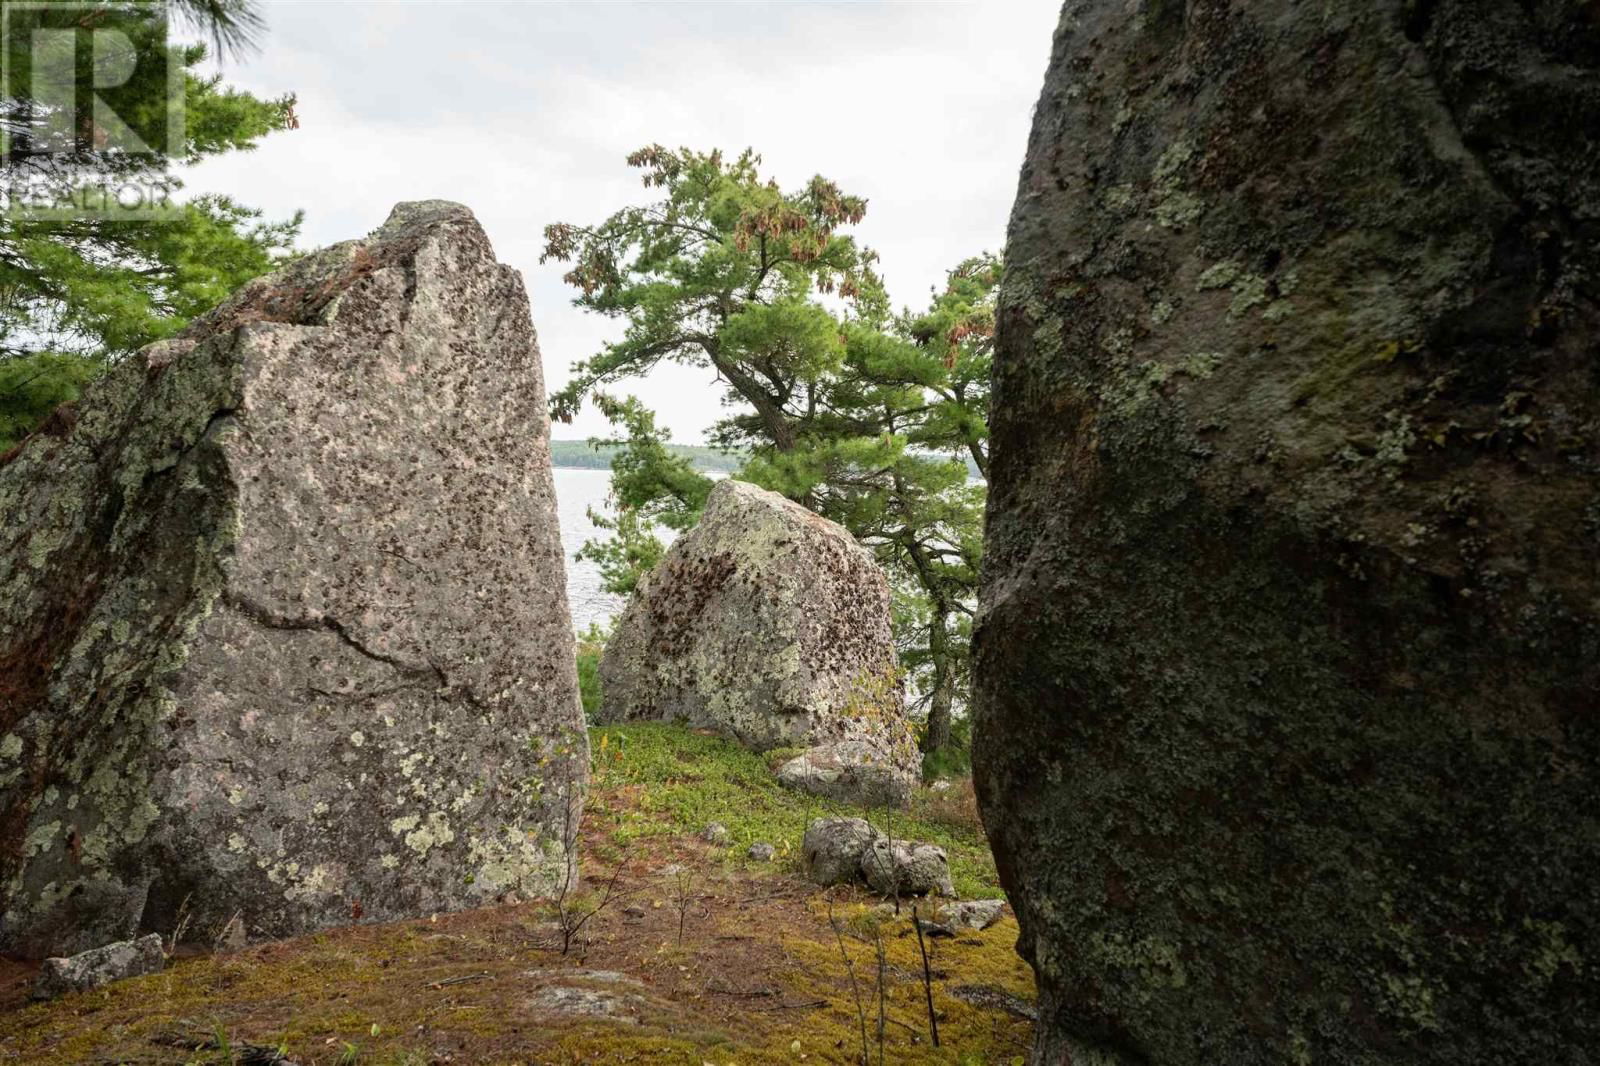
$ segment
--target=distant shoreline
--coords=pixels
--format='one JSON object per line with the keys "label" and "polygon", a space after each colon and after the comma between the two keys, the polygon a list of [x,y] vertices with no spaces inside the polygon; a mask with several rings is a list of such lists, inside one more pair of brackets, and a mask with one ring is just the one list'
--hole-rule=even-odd
{"label": "distant shoreline", "polygon": [[[585,469],[610,469],[611,460],[618,450],[617,446],[594,447],[586,440],[561,440],[551,439],[550,444],[552,466]],[[730,472],[738,468],[744,461],[744,456],[738,453],[729,453],[707,446],[670,444],[666,446],[673,452],[688,459],[697,470]]]}
{"label": "distant shoreline", "polygon": [[[620,448],[616,446],[593,447],[587,440],[552,440],[550,444],[552,466],[560,468],[609,470],[612,458]],[[740,452],[726,452],[709,446],[668,444],[670,451],[689,460],[694,468],[702,472],[730,473],[738,469],[746,457]],[[970,475],[975,478],[980,477],[972,461],[967,460]]]}

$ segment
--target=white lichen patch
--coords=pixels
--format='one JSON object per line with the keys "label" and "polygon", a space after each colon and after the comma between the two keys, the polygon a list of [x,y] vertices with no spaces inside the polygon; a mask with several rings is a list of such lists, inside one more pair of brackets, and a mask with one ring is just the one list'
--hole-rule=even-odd
{"label": "white lichen patch", "polygon": [[559,841],[551,840],[542,845],[535,834],[524,833],[508,826],[502,833],[484,838],[471,833],[468,838],[468,863],[473,871],[473,888],[484,897],[515,889],[534,895],[545,895],[558,890],[566,872],[567,856]]}
{"label": "white lichen patch", "polygon": [[34,531],[28,542],[28,556],[30,567],[37,569],[43,567],[49,555],[59,548],[65,540],[67,531],[65,527],[48,527]]}
{"label": "white lichen patch", "polygon": [[58,820],[37,826],[28,834],[23,843],[22,853],[25,858],[31,858],[52,848],[61,831],[61,824]]}
{"label": "white lichen patch", "polygon": [[436,811],[428,814],[426,823],[406,834],[405,841],[406,845],[420,856],[425,856],[431,848],[448,844],[455,839],[455,834],[445,814]]}
{"label": "white lichen patch", "polygon": [[1158,225],[1168,229],[1181,230],[1199,218],[1204,211],[1204,204],[1198,197],[1184,189],[1183,173],[1196,155],[1196,149],[1188,141],[1180,140],[1170,145],[1158,159],[1152,171],[1151,181],[1152,213]]}

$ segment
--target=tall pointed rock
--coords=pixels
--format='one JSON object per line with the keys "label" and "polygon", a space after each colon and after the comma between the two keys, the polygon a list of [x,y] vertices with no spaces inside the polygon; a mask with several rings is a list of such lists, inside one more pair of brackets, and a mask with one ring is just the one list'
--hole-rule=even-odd
{"label": "tall pointed rock", "polygon": [[0,467],[0,902],[0,944],[28,954],[63,953],[180,924],[208,939],[237,918],[248,936],[276,936],[334,923],[402,917],[468,905],[514,888],[530,892],[564,877],[587,765],[549,462],[543,379],[521,278],[495,257],[472,213],[457,204],[402,204],[373,236],[318,252],[248,286],[185,332],[117,366]]}

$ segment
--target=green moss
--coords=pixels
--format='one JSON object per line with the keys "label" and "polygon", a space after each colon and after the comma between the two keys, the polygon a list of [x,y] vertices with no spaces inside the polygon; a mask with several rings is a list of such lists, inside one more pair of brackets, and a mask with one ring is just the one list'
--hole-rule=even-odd
{"label": "green moss", "polygon": [[[698,833],[708,822],[722,822],[732,834],[729,862],[743,862],[745,848],[760,840],[775,845],[781,862],[793,863],[810,819],[833,814],[862,816],[863,811],[844,808],[779,786],[770,767],[771,754],[753,753],[732,742],[674,725],[644,722],[635,725],[598,727],[591,731],[593,774],[589,813],[591,830],[608,826],[612,841],[622,847],[639,839]],[[962,897],[995,897],[1001,894],[992,858],[981,834],[910,814],[873,812],[870,819],[897,836],[931,842],[947,849],[955,889]]]}

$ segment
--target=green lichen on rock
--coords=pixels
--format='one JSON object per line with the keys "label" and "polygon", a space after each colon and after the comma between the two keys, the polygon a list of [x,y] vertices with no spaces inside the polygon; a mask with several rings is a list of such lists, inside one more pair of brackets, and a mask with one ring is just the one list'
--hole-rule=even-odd
{"label": "green lichen on rock", "polygon": [[[495,262],[487,238],[465,207],[432,202],[402,206],[372,237],[316,253],[246,287],[178,338],[151,346],[98,381],[57,436],[37,435],[0,471],[0,560],[0,946],[29,954],[74,951],[148,930],[171,933],[183,912],[191,933],[208,938],[236,915],[250,936],[274,936],[363,916],[372,920],[446,909],[564,878],[586,765],[582,744],[540,765],[529,742],[573,733],[581,727],[544,426],[547,422],[538,359],[519,275]],[[383,828],[409,815],[414,827],[395,840]],[[563,781],[554,798],[537,785],[547,775]]]}
{"label": "green lichen on rock", "polygon": [[[1594,515],[1600,488],[1600,403],[1593,366],[1600,323],[1600,25],[1579,2],[1307,5],[1281,0],[1242,5],[1071,0],[1065,5],[1011,224],[999,323],[984,602],[976,644],[976,771],[985,818],[1042,992],[1037,1060],[1142,1064],[1585,1062],[1599,1043],[1600,867],[1600,606]],[[1160,211],[1178,192],[1195,200],[1179,227]]]}
{"label": "green lichen on rock", "polygon": [[758,750],[858,741],[872,745],[883,762],[910,776],[917,764],[890,624],[890,595],[885,574],[845,529],[768,490],[729,478],[716,486],[696,527],[676,542],[635,593],[607,645],[600,669],[604,699],[598,720],[609,723],[639,720],[677,721],[708,729]]}

